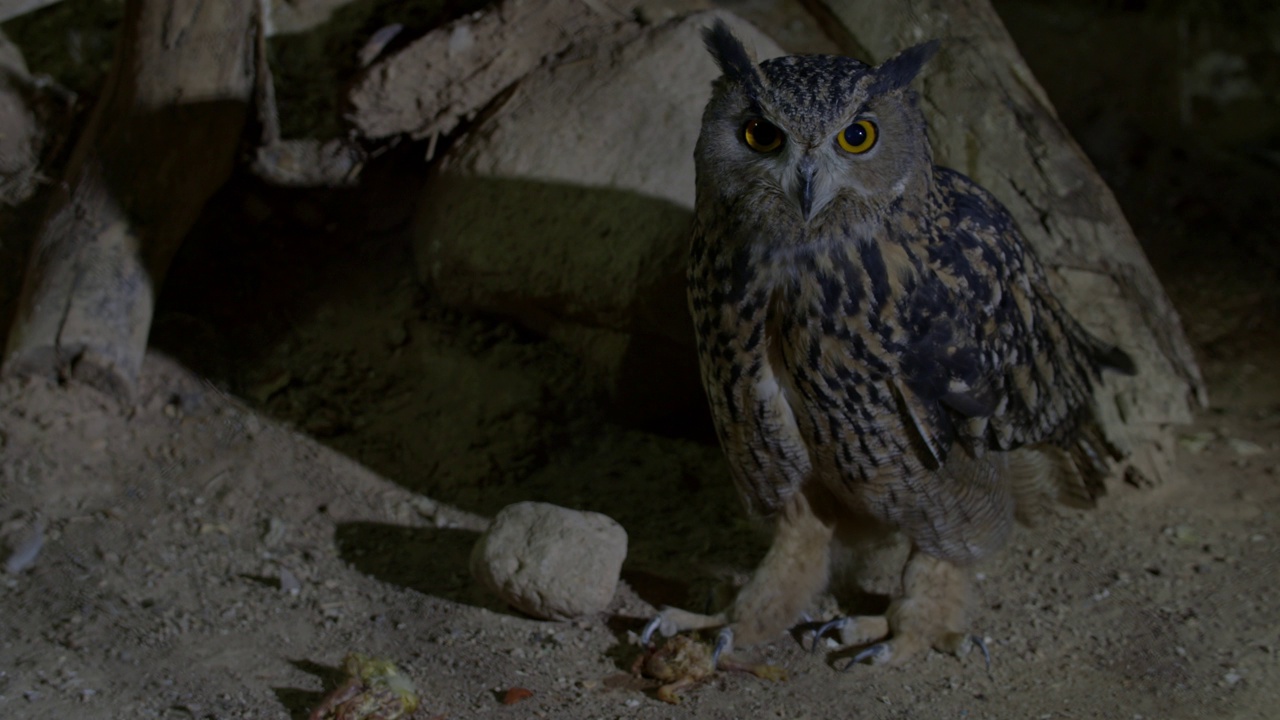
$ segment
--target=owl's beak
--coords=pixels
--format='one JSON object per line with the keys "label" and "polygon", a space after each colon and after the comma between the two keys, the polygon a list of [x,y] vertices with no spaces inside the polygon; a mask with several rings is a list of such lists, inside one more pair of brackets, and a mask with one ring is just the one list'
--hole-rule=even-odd
{"label": "owl's beak", "polygon": [[816,166],[813,158],[806,156],[801,159],[797,168],[797,196],[804,221],[809,220],[812,214],[814,177]]}

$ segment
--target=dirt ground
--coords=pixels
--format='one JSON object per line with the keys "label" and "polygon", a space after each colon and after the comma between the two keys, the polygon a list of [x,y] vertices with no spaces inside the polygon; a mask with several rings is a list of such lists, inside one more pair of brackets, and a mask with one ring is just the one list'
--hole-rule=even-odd
{"label": "dirt ground", "polygon": [[[751,571],[768,539],[741,511],[719,450],[705,434],[613,423],[569,355],[499,319],[469,316],[441,306],[414,280],[407,220],[417,187],[402,181],[420,155],[390,154],[359,190],[281,192],[241,176],[212,204],[168,280],[136,400],[124,406],[86,387],[12,378],[0,385],[0,537],[13,563],[40,549],[17,573],[0,574],[0,718],[303,718],[341,679],[342,658],[355,651],[393,660],[419,688],[422,718],[1272,718],[1280,704],[1280,599],[1276,573],[1280,524],[1280,259],[1274,251],[1277,171],[1242,156],[1152,145],[1139,157],[1097,164],[1112,183],[1183,318],[1209,383],[1212,406],[1179,434],[1180,479],[1142,490],[1117,481],[1096,511],[1063,511],[1040,528],[1020,531],[1004,554],[977,570],[973,627],[987,639],[992,662],[930,654],[902,668],[843,667],[838,651],[811,652],[802,633],[741,654],[788,670],[785,682],[725,672],[686,692],[680,706],[659,701],[655,683],[632,675],[637,634],[658,603],[691,604]],[[626,527],[630,547],[622,585],[608,614],[571,623],[538,622],[506,609],[471,581],[467,557],[485,518],[511,502],[531,499],[606,513]],[[501,699],[514,686],[533,695],[508,707]]]}

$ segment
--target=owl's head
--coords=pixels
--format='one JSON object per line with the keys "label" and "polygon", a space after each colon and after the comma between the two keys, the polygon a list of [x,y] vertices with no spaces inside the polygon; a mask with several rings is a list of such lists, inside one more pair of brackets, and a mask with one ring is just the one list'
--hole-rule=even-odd
{"label": "owl's head", "polygon": [[811,223],[834,204],[864,212],[873,212],[910,193],[924,193],[932,175],[932,158],[915,94],[908,86],[937,49],[937,40],[915,46],[874,67],[847,57],[822,55],[787,56],[755,64],[742,44],[721,20],[703,33],[706,44],[722,71],[705,112],[695,155],[700,199],[709,192],[719,201],[777,212],[791,211],[803,223]]}

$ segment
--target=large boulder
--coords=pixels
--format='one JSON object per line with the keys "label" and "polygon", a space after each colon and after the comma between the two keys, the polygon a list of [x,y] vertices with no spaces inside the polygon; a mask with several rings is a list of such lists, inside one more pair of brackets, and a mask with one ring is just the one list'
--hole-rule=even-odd
{"label": "large boulder", "polygon": [[[693,152],[704,106],[719,71],[703,46],[701,31],[716,17],[705,12],[646,29],[629,23],[531,72],[448,150],[427,190],[416,226],[416,257],[422,277],[450,304],[511,316],[537,331],[559,339],[580,355],[624,413],[647,418],[703,406],[684,291],[684,266],[694,198]],[[761,58],[783,54],[779,46],[742,20],[721,15]]]}

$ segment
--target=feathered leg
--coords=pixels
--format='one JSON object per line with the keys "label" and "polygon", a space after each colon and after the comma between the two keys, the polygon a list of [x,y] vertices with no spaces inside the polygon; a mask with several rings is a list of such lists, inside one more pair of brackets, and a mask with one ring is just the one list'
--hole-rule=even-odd
{"label": "feathered leg", "polygon": [[875,664],[899,664],[930,647],[942,652],[962,656],[968,653],[972,643],[965,631],[969,589],[967,572],[948,562],[915,550],[904,569],[902,594],[894,599],[883,616],[853,616],[831,621],[818,630],[815,643],[828,631],[838,631],[841,645],[854,646],[874,643],[854,656],[850,664],[866,661]]}
{"label": "feathered leg", "polygon": [[[998,550],[1006,541],[1014,522],[1015,498],[1005,477],[1010,472],[1008,458],[994,453],[978,457],[959,447],[953,448],[946,463],[929,482],[899,487],[898,497],[901,502],[884,514],[893,516],[914,547],[903,572],[901,593],[897,595],[884,615],[843,618],[828,623],[818,630],[814,645],[827,631],[838,630],[843,645],[874,644],[855,655],[852,662],[901,663],[929,647],[960,656],[967,653],[972,643],[964,631],[969,589],[968,573],[959,566],[972,564]],[[1038,466],[1028,468],[1028,476],[1039,474]]]}
{"label": "feathered leg", "polygon": [[675,608],[665,608],[647,626],[642,640],[647,642],[655,631],[667,636],[688,630],[723,627],[717,643],[717,657],[731,649],[735,643],[749,645],[769,640],[783,633],[799,619],[805,608],[827,583],[829,571],[829,547],[833,532],[833,522],[815,513],[815,504],[831,502],[821,491],[805,489],[791,498],[777,519],[772,546],[750,580],[739,592],[733,604],[727,611],[713,615],[700,615]]}

